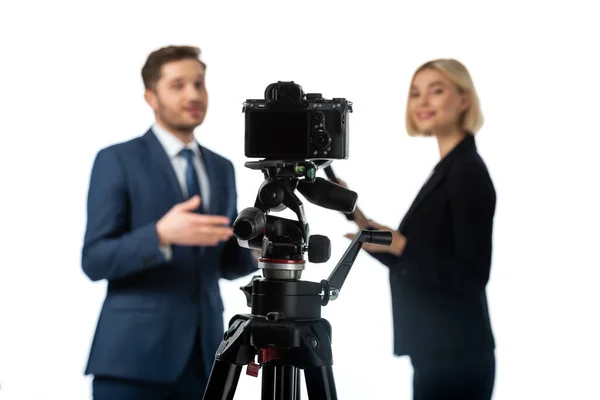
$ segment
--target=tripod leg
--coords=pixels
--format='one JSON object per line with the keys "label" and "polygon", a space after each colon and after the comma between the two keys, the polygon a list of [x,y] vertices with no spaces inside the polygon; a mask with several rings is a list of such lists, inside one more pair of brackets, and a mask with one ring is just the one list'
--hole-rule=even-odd
{"label": "tripod leg", "polygon": [[233,400],[241,371],[242,367],[216,359],[214,363],[209,379],[203,398],[205,400]]}
{"label": "tripod leg", "polygon": [[279,368],[278,372],[280,372],[282,379],[278,380],[281,382],[281,389],[282,399],[296,400],[300,400],[300,390],[299,371],[297,367],[291,366],[284,366]]}
{"label": "tripod leg", "polygon": [[299,372],[298,368],[291,366],[274,366],[266,364],[262,366],[263,370],[262,381],[262,393],[261,400],[300,400]]}
{"label": "tripod leg", "polygon": [[276,384],[275,377],[276,379],[275,370],[275,366],[266,364],[261,366],[262,372],[262,381],[261,400],[272,400],[276,399]]}
{"label": "tripod leg", "polygon": [[323,366],[321,367],[317,367],[304,370],[305,377],[307,388],[307,392],[309,399],[330,400],[337,400],[337,396],[332,368],[331,366]]}

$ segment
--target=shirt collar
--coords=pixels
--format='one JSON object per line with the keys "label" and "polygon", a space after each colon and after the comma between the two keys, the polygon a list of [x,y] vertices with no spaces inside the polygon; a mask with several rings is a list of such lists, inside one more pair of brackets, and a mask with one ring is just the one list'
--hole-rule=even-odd
{"label": "shirt collar", "polygon": [[152,124],[152,130],[163,147],[170,159],[176,158],[182,149],[187,148],[191,149],[197,157],[201,157],[201,154],[199,150],[198,143],[194,140],[187,144],[185,144],[173,134],[169,132],[157,123]]}

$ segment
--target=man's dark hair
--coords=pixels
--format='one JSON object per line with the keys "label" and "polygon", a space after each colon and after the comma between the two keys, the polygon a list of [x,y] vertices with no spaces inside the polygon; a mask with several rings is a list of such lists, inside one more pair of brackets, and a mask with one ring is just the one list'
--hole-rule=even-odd
{"label": "man's dark hair", "polygon": [[160,78],[161,69],[166,63],[188,59],[192,59],[197,60],[205,69],[206,66],[199,58],[201,50],[197,47],[191,46],[179,46],[171,45],[153,51],[148,57],[145,64],[142,68],[141,73],[144,85],[146,89],[154,89],[155,85]]}

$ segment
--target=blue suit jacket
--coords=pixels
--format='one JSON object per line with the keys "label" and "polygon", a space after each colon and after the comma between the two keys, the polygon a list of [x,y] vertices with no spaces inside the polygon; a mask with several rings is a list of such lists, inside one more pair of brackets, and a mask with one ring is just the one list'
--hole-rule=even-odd
{"label": "blue suit jacket", "polygon": [[[177,203],[185,200],[169,159],[153,132],[149,130],[145,135],[98,151],[91,173],[87,207],[87,224],[82,254],[82,269],[92,281],[108,280],[106,297],[100,314],[85,373],[161,382],[173,382],[184,369],[199,329],[204,366],[208,375],[223,334],[223,305],[218,283],[219,278],[234,279],[250,274],[257,269],[250,250],[240,247],[234,237],[216,247],[206,247],[201,252],[195,247],[173,246],[172,259],[167,262],[159,249],[156,222]],[[233,222],[237,215],[237,199],[234,168],[230,161],[205,148],[200,147],[211,185],[208,214],[226,215]]]}

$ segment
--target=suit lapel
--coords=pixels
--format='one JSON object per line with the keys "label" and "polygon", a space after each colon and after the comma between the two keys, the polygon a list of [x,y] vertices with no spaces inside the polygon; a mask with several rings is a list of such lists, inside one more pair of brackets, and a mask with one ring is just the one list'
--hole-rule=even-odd
{"label": "suit lapel", "polygon": [[444,176],[444,172],[435,170],[430,176],[428,180],[423,186],[417,195],[411,206],[402,221],[398,230],[401,231],[403,230],[407,222],[418,208],[424,201],[432,192],[442,181]]}
{"label": "suit lapel", "polygon": [[[205,214],[214,215],[216,214],[218,197],[217,195],[218,189],[217,178],[217,169],[215,163],[215,161],[209,151],[197,143],[202,156],[202,162],[204,166],[206,173],[208,177],[209,193],[209,201],[208,208],[203,209]],[[199,247],[199,255],[202,256],[206,253],[206,247]]]}
{"label": "suit lapel", "polygon": [[206,214],[215,214],[215,210],[217,209],[216,204],[218,200],[217,195],[218,188],[217,183],[217,169],[215,165],[214,160],[209,152],[205,148],[198,144],[198,146],[202,155],[202,161],[208,177],[209,193],[209,205],[208,209],[204,209]]}
{"label": "suit lapel", "polygon": [[424,185],[407,212],[398,229],[399,231],[403,231],[404,227],[416,210],[423,202],[442,181],[447,171],[455,160],[472,151],[476,151],[475,141],[473,135],[467,134],[463,141],[457,144],[453,150],[448,153],[444,159],[440,160],[434,169],[434,171],[427,182]]}
{"label": "suit lapel", "polygon": [[144,138],[149,152],[150,162],[154,170],[154,175],[163,182],[168,189],[168,193],[173,193],[173,203],[178,203],[184,201],[184,196],[170,160],[164,149],[154,134],[151,129],[146,132]]}

